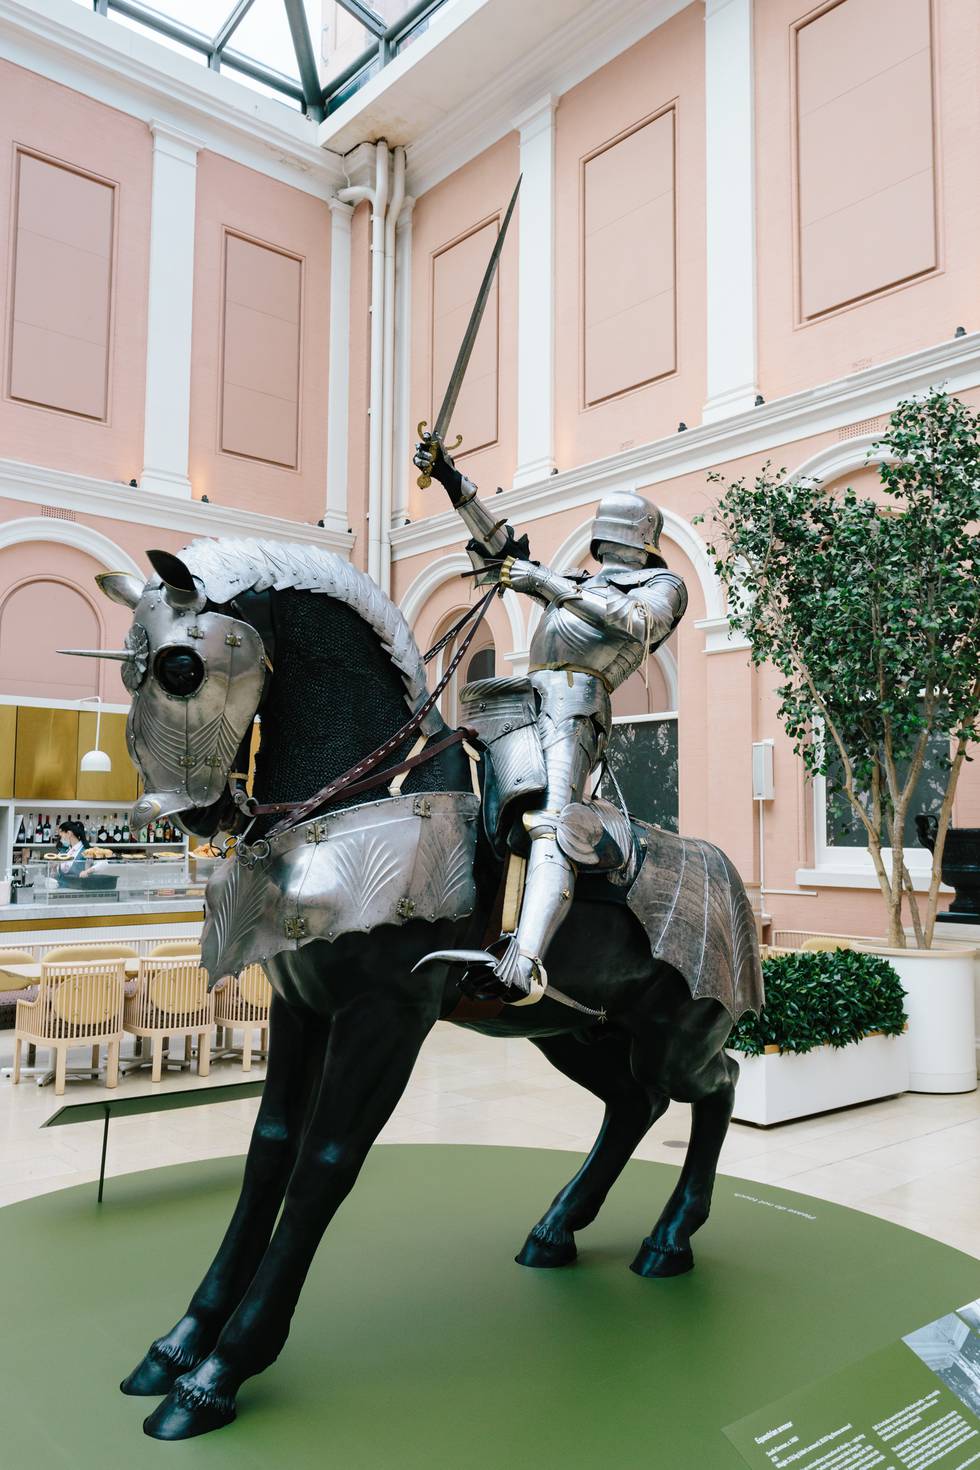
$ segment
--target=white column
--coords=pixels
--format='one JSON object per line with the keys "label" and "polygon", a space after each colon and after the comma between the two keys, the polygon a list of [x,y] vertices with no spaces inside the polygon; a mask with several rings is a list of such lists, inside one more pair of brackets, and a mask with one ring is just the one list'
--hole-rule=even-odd
{"label": "white column", "polygon": [[406,195],[398,220],[396,234],[395,376],[393,442],[394,446],[392,527],[401,526],[407,518],[413,469],[410,459],[411,429],[412,313],[413,274],[412,267],[413,234],[412,225],[415,198]]}
{"label": "white column", "polygon": [[753,407],[757,391],[753,41],[751,0],[706,0],[705,92],[706,96],[707,397],[702,416],[704,422],[714,422]]}
{"label": "white column", "polygon": [[513,483],[516,488],[546,478],[554,468],[554,317],[555,115],[558,99],[549,94],[518,119],[522,181],[519,205],[518,328],[518,396],[517,463]]}
{"label": "white column", "polygon": [[354,207],[332,196],[327,201],[331,212],[330,308],[327,425],[327,479],[324,524],[327,529],[345,533],[348,529],[349,350],[350,346],[351,226]]}
{"label": "white column", "polygon": [[162,123],[152,120],[153,154],[143,468],[141,489],[189,498],[192,490],[188,475],[196,198],[198,141]]}

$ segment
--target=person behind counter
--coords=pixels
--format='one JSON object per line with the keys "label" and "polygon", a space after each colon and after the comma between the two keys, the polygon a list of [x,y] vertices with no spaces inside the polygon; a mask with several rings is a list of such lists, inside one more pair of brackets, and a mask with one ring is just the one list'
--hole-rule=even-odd
{"label": "person behind counter", "polygon": [[65,850],[65,856],[56,866],[56,880],[60,884],[83,873],[86,867],[84,852],[86,837],[85,829],[80,822],[66,819],[58,828],[57,834],[59,843]]}

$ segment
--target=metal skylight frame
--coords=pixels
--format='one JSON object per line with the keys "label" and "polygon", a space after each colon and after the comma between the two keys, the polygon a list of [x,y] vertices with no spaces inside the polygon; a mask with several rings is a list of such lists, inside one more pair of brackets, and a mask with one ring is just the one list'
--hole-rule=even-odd
{"label": "metal skylight frame", "polygon": [[216,34],[209,36],[169,17],[142,0],[92,0],[93,11],[107,18],[113,11],[202,55],[210,69],[217,72],[224,67],[247,76],[300,105],[308,116],[320,122],[396,56],[404,44],[447,0],[417,0],[390,25],[363,0],[336,0],[373,38],[367,48],[324,87],[320,83],[317,61],[303,0],[282,0],[297,62],[299,82],[228,46],[236,31],[256,0],[235,0]]}

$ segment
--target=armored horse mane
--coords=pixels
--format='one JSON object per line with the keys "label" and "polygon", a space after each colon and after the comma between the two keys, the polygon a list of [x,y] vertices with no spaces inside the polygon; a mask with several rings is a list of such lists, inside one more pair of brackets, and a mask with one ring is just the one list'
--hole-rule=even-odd
{"label": "armored horse mane", "polygon": [[[180,552],[181,560],[202,583],[211,602],[225,605],[244,592],[301,591],[327,596],[349,607],[369,626],[402,678],[408,708],[414,713],[428,693],[424,662],[413,634],[403,614],[375,582],[337,554],[315,546],[249,538],[196,539]],[[430,717],[430,732],[440,728],[438,717]]]}

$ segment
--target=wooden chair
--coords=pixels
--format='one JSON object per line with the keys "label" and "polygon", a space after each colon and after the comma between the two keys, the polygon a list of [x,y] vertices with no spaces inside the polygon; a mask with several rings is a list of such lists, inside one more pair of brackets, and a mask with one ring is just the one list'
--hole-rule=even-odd
{"label": "wooden chair", "polygon": [[811,936],[803,941],[800,946],[801,951],[808,952],[834,952],[840,950],[853,950],[856,946],[848,939],[843,937],[829,936]]}
{"label": "wooden chair", "polygon": [[134,959],[138,957],[138,950],[133,945],[121,942],[107,941],[94,941],[54,947],[42,954],[43,963],[55,963],[59,964],[72,961],[82,961],[110,959]]}
{"label": "wooden chair", "polygon": [[237,1029],[243,1029],[242,1066],[244,1072],[251,1070],[254,1031],[259,1030],[259,1054],[268,1050],[268,1033],[272,988],[261,965],[254,964],[247,967],[237,978],[231,977],[214,994],[214,1014],[218,1026],[233,1033]]}
{"label": "wooden chair", "polygon": [[16,1003],[21,999],[31,998],[28,993],[35,983],[20,976],[4,974],[4,966],[9,965],[35,964],[35,956],[30,950],[2,949],[0,953],[0,1027],[5,1029],[13,1026],[15,1022]]}
{"label": "wooden chair", "polygon": [[199,938],[180,939],[160,942],[152,946],[148,951],[148,958],[199,956],[201,951],[201,942]]}
{"label": "wooden chair", "polygon": [[148,1038],[151,1044],[152,1080],[157,1083],[161,1079],[165,1038],[183,1035],[185,1039],[185,1060],[189,1061],[193,1037],[198,1037],[198,1076],[208,1076],[210,1065],[211,1035],[214,1025],[213,999],[208,992],[206,974],[195,957],[146,957],[140,960],[139,975],[133,994],[126,997],[123,1030],[139,1039]]}
{"label": "wooden chair", "polygon": [[22,1045],[46,1048],[55,1052],[55,1093],[64,1094],[68,1051],[73,1046],[89,1045],[92,1049],[92,1070],[98,1072],[101,1045],[108,1046],[106,1086],[112,1089],[117,1085],[124,1002],[125,968],[121,958],[62,964],[43,962],[41,979],[36,999],[17,1001],[13,1083],[20,1083]]}

